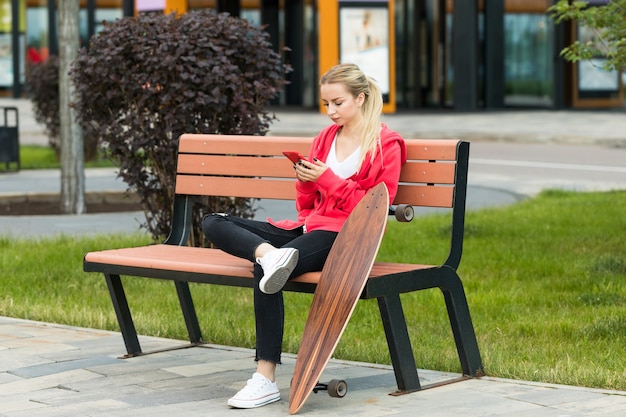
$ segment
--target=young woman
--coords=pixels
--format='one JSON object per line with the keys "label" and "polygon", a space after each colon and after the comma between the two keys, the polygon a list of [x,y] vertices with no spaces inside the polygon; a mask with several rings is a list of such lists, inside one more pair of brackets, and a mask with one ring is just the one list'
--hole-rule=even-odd
{"label": "young woman", "polygon": [[308,158],[295,164],[298,220],[269,221],[264,222],[214,214],[204,217],[202,226],[204,234],[217,247],[229,253],[254,262],[254,304],[256,323],[256,354],[257,370],[244,388],[227,401],[234,408],[254,408],[280,400],[280,394],[275,381],[275,370],[281,359],[284,323],[283,287],[288,278],[312,271],[321,271],[335,238],[348,216],[367,191],[382,181],[388,187],[391,203],[396,195],[401,167],[406,162],[406,151],[403,138],[380,122],[383,101],[379,87],[354,64],[341,64],[330,69],[320,80],[320,94],[327,113],[333,124],[322,130],[314,140]]}

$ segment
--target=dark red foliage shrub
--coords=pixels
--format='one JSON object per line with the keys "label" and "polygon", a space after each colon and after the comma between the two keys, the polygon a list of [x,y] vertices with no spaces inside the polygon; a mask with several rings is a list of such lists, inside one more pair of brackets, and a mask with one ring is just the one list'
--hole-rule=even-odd
{"label": "dark red foliage shrub", "polygon": [[[59,100],[59,60],[57,56],[51,56],[48,60],[36,63],[32,63],[27,74],[28,95],[32,103],[35,120],[43,125],[48,136],[49,145],[59,157],[61,148],[60,127]],[[84,157],[86,161],[96,160],[98,154],[97,150],[98,148],[97,138],[87,136],[83,138],[84,148]]]}
{"label": "dark red foliage shrub", "polygon": [[[270,100],[278,96],[289,68],[282,64],[280,55],[273,50],[266,32],[244,20],[207,10],[181,15],[140,15],[105,24],[103,29],[77,57],[71,72],[80,99],[75,104],[83,129],[99,137],[106,152],[119,167],[119,174],[133,192],[138,193],[146,213],[147,227],[155,239],[164,237],[170,229],[176,166],[176,153],[179,136],[184,133],[208,133],[264,135],[274,117],[265,110]],[[201,203],[212,211],[225,211],[244,216],[252,216],[251,204],[248,200],[211,199]]]}

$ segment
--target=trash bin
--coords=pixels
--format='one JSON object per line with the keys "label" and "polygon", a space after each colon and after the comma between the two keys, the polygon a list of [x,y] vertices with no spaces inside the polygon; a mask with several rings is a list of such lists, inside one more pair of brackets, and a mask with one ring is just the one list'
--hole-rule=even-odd
{"label": "trash bin", "polygon": [[19,133],[18,128],[19,124],[18,119],[18,109],[15,107],[0,107],[0,115],[4,115],[0,125],[0,163],[6,163],[6,170],[10,169],[12,163],[17,163],[17,169],[19,172],[20,166],[19,143]]}

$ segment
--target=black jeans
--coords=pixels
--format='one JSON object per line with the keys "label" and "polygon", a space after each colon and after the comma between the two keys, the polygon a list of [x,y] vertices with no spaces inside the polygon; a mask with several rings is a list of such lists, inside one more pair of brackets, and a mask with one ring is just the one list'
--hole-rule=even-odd
{"label": "black jeans", "polygon": [[321,271],[337,234],[336,232],[316,230],[305,234],[301,228],[293,230],[285,230],[274,226],[270,223],[230,216],[212,214],[204,217],[202,224],[202,228],[205,235],[217,248],[235,256],[250,260],[254,263],[254,305],[256,328],[256,360],[266,360],[277,364],[281,363],[281,357],[284,326],[284,306],[282,290],[275,294],[266,294],[260,291],[258,284],[263,275],[262,268],[255,261],[254,252],[261,243],[269,243],[276,247],[289,247],[299,249],[299,261],[291,276],[294,277],[307,272]]}

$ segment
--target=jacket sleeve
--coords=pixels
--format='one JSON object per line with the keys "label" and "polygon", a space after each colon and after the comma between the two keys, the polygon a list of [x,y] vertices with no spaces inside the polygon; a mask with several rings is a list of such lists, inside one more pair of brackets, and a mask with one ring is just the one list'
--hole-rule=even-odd
{"label": "jacket sleeve", "polygon": [[296,188],[297,192],[296,203],[296,209],[298,213],[298,217],[303,219],[307,217],[314,207],[316,199],[319,198],[318,186],[314,183],[308,182],[304,182],[296,180]]}
{"label": "jacket sleeve", "polygon": [[[299,219],[305,219],[315,206],[316,201],[320,198],[319,185],[315,182],[303,182],[296,179],[296,211],[297,209]],[[311,160],[316,149],[318,149],[326,134],[327,134],[328,128],[326,128],[316,136],[312,142],[311,149],[309,153],[308,159]]]}

